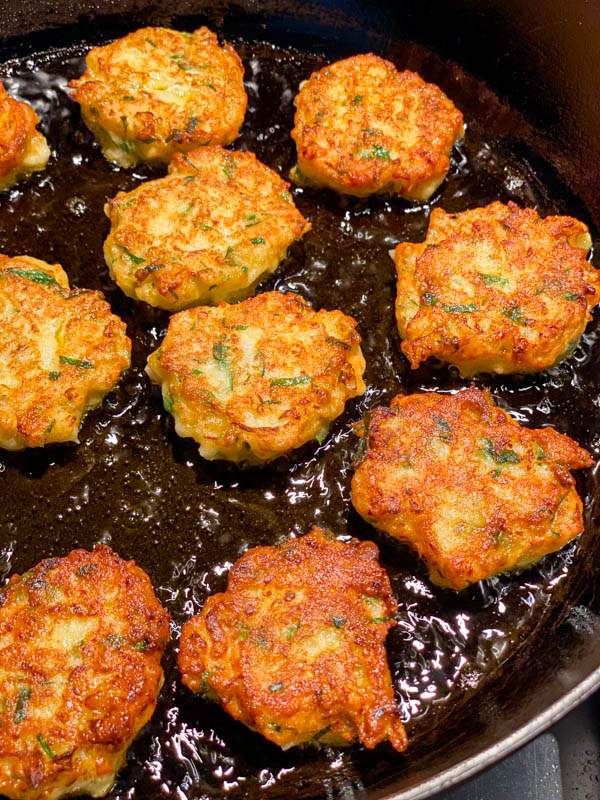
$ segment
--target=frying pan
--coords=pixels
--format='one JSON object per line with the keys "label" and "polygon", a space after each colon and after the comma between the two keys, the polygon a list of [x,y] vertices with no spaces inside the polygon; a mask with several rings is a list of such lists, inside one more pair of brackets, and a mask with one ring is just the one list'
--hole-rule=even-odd
{"label": "frying pan", "polygon": [[[167,315],[128,301],[108,279],[100,248],[108,226],[101,212],[104,199],[160,173],[143,167],[128,172],[111,168],[98,153],[63,88],[67,78],[80,73],[85,48],[150,23],[190,29],[206,23],[237,45],[245,60],[250,101],[247,123],[235,147],[249,148],[284,175],[294,161],[289,132],[297,83],[326,61],[358,51],[374,51],[438,83],[467,115],[467,140],[454,154],[449,179],[432,201],[452,211],[498,199],[536,206],[543,213],[570,213],[589,223],[596,246],[600,211],[600,52],[600,3],[596,2],[429,2],[190,2],[28,0],[0,4],[3,37],[0,58],[9,90],[34,103],[55,152],[48,169],[0,200],[0,251],[62,262],[73,285],[103,289],[116,312],[127,321],[134,343],[132,370],[83,425],[80,444],[21,454],[0,454],[3,501],[0,511],[0,569],[3,577],[26,570],[40,559],[104,540],[149,571],[158,595],[173,616],[173,645],[165,660],[166,681],[155,716],[134,745],[111,797],[359,797],[412,799],[428,797],[501,758],[554,722],[600,685],[598,562],[599,493],[594,469],[577,477],[586,510],[586,531],[579,540],[523,575],[493,579],[457,596],[427,583],[422,565],[403,547],[365,525],[349,507],[349,483],[355,446],[349,423],[400,391],[455,391],[464,384],[447,370],[427,366],[412,374],[400,354],[393,322],[393,267],[385,251],[399,241],[423,238],[430,209],[384,198],[360,201],[295,190],[296,204],[313,221],[313,230],[261,289],[297,290],[317,307],[340,308],[357,317],[367,359],[367,395],[350,403],[321,447],[314,443],[260,471],[201,461],[192,442],[179,439],[142,372],[146,357],[165,332]],[[282,752],[179,686],[174,663],[179,626],[210,593],[224,589],[228,568],[248,545],[273,544],[291,534],[302,534],[314,523],[376,542],[400,601],[400,621],[389,638],[390,666],[412,744],[404,757],[387,748]],[[595,320],[570,362],[540,376],[480,379],[523,424],[554,425],[600,456],[598,347]]]}

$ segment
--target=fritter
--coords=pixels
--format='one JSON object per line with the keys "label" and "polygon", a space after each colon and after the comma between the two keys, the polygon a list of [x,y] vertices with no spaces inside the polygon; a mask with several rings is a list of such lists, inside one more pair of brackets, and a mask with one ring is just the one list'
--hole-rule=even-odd
{"label": "fritter", "polygon": [[56,442],[77,441],[80,423],[87,410],[98,406],[130,363],[131,342],[125,333],[125,324],[114,314],[100,292],[80,289],[70,290],[67,275],[59,264],[54,265],[26,256],[8,257],[0,254],[0,447],[11,450],[42,446]]}
{"label": "fritter", "polygon": [[395,262],[398,275],[396,313],[403,351],[414,369],[431,356],[454,365],[465,378],[481,372],[507,373],[540,371],[550,367],[571,354],[591,316],[590,309],[600,301],[600,279],[598,271],[585,259],[592,242],[587,226],[572,217],[552,216],[541,219],[533,209],[522,209],[513,203],[495,203],[453,215],[436,208],[432,213],[425,243],[400,243],[395,250]]}
{"label": "fritter", "polygon": [[582,505],[569,470],[592,466],[590,454],[567,436],[549,428],[525,429],[494,403],[489,394],[473,387],[451,395],[428,393],[394,397],[390,408],[378,407],[372,414],[368,428],[368,448],[352,479],[352,502],[358,513],[374,526],[407,543],[427,562],[432,583],[459,590],[494,574],[525,569],[549,553],[556,551],[583,531]]}
{"label": "fritter", "polygon": [[200,614],[189,620],[182,629],[178,663],[184,685],[220,703],[230,715],[285,749],[304,744],[347,745],[357,740],[369,749],[386,740],[399,752],[406,748],[407,740],[394,697],[384,646],[397,607],[387,574],[378,563],[378,550],[372,542],[338,541],[330,533],[314,527],[308,534],[277,547],[259,547],[248,550],[231,568],[226,592],[209,597]]}
{"label": "fritter", "polygon": [[295,126],[291,134],[297,145],[298,162],[291,175],[297,183],[331,188],[338,192],[362,197],[376,193],[393,193],[415,200],[427,200],[444,179],[449,167],[449,155],[453,145],[464,133],[462,114],[438,87],[425,81],[413,71],[398,72],[392,63],[372,54],[363,54],[339,61],[316,72],[303,84],[296,99]]}
{"label": "fritter", "polygon": [[237,137],[245,115],[247,99],[243,83],[244,71],[241,60],[234,48],[227,44],[220,46],[216,35],[204,26],[191,33],[149,26],[106,45],[92,49],[86,57],[86,73],[69,83],[74,99],[80,104],[83,121],[96,137],[106,158],[124,167],[132,167],[140,161],[152,163],[168,162],[175,152],[185,152],[200,145],[229,144]]}
{"label": "fritter", "polygon": [[112,277],[129,297],[173,311],[194,305],[241,298],[250,294],[258,283],[275,270],[286,254],[288,246],[310,229],[310,225],[295,207],[286,182],[249,152],[231,152],[218,147],[206,147],[173,158],[166,177],[145,183],[127,194],[121,193],[108,203],[105,210],[111,221],[111,230],[104,246],[104,254]]}
{"label": "fritter", "polygon": [[39,119],[36,113],[28,103],[15,100],[7,94],[4,86],[0,81],[0,192],[7,190],[21,179],[36,171],[43,170],[48,162],[50,151],[45,137],[36,129]]}
{"label": "fritter", "polygon": [[5,598],[0,610],[0,794],[19,800],[48,800],[66,795],[88,794],[97,797],[107,794],[125,758],[129,744],[153,714],[163,678],[160,660],[169,639],[168,615],[158,603],[148,576],[132,562],[123,561],[107,546],[98,546],[91,552],[77,549],[64,558],[48,558],[22,576],[13,575],[4,591]]}
{"label": "fritter", "polygon": [[365,393],[362,377],[365,365],[355,320],[338,310],[315,312],[300,295],[265,292],[235,305],[220,304],[217,308],[195,308],[173,315],[161,346],[149,356],[146,371],[154,382],[162,384],[163,406],[174,416],[176,431],[181,436],[194,438],[199,445],[199,452],[206,460],[223,459],[250,464],[263,464],[315,438],[320,441],[326,436],[330,422],[342,414],[347,399]]}

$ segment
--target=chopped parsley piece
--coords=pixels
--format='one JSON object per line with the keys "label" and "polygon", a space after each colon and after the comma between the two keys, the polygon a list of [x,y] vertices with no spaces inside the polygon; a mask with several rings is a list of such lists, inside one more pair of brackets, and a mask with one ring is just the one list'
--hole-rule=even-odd
{"label": "chopped parsley piece", "polygon": [[149,645],[146,639],[142,639],[134,644],[134,648],[139,651],[145,651],[148,649]]}
{"label": "chopped parsley piece", "polygon": [[327,725],[319,731],[318,732],[314,734],[313,739],[318,741],[319,739],[328,733],[331,729],[331,725]]}
{"label": "chopped parsley piece", "polygon": [[238,640],[243,641],[247,640],[250,632],[250,628],[244,623],[239,623],[240,627],[240,631],[238,634]]}
{"label": "chopped parsley piece", "polygon": [[505,540],[505,536],[504,531],[500,530],[494,539],[494,547],[499,547]]}
{"label": "chopped parsley piece", "polygon": [[255,245],[264,244],[265,242],[264,238],[262,237],[256,237],[251,240],[251,243]]}
{"label": "chopped parsley piece", "polygon": [[193,68],[186,62],[184,62],[184,56],[181,54],[176,54],[171,56],[171,59],[174,60],[179,68],[185,71],[191,70]]}
{"label": "chopped parsley piece", "polygon": [[196,172],[199,170],[197,168],[193,163],[186,155],[182,155],[182,160],[186,163]]}
{"label": "chopped parsley piece", "polygon": [[435,415],[434,419],[437,425],[441,432],[438,437],[445,442],[451,442],[451,427],[447,420],[441,416]]}
{"label": "chopped parsley piece", "polygon": [[510,449],[506,449],[499,453],[496,445],[491,439],[483,438],[484,446],[484,454],[499,464],[513,463],[512,464],[520,463],[520,459],[514,451]]}
{"label": "chopped parsley piece", "polygon": [[27,717],[27,706],[32,693],[29,686],[25,686],[20,689],[18,696],[13,720],[15,724],[21,724]]}
{"label": "chopped parsley piece", "polygon": [[277,681],[277,682],[270,684],[268,688],[270,693],[275,693],[281,691],[283,688],[283,684],[281,681]]}
{"label": "chopped parsley piece", "polygon": [[55,755],[48,743],[40,732],[37,736],[37,740],[45,754],[52,760],[55,756]]}
{"label": "chopped parsley piece", "polygon": [[302,385],[310,384],[312,381],[312,376],[303,375],[299,377],[271,379],[271,386],[284,387]]}
{"label": "chopped parsley piece", "polygon": [[86,577],[94,573],[97,569],[97,565],[89,563],[81,566],[77,569],[75,573],[77,577]]}
{"label": "chopped parsley piece", "polygon": [[371,160],[376,158],[382,160],[391,160],[391,156],[388,150],[384,147],[380,145],[376,144],[369,150],[363,150],[359,153],[361,157],[367,160]]}
{"label": "chopped parsley piece", "polygon": [[382,135],[382,131],[374,129],[368,128],[364,129],[363,128],[363,133],[365,133],[371,135]]}
{"label": "chopped parsley piece", "polygon": [[227,359],[227,355],[229,350],[229,347],[221,342],[216,342],[213,346],[212,354],[219,367],[225,372],[227,379],[227,387],[230,392],[233,388],[233,376],[230,365]]}
{"label": "chopped parsley piece", "polygon": [[471,313],[477,310],[478,306],[472,303],[464,305],[462,304],[442,304],[442,308],[445,312],[450,313],[457,313],[461,314],[466,313]]}
{"label": "chopped parsley piece", "polygon": [[146,40],[151,46],[155,47],[157,46],[155,42],[148,38],[146,38]]}
{"label": "chopped parsley piece", "polygon": [[61,355],[59,358],[59,362],[70,365],[82,368],[89,369],[94,369],[94,364],[86,360],[82,360],[66,356]]}
{"label": "chopped parsley piece", "polygon": [[54,381],[59,379],[62,372],[58,371],[52,371],[48,373],[49,380]]}
{"label": "chopped parsley piece", "polygon": [[214,85],[208,81],[205,81],[204,84],[206,86],[212,90],[216,92],[217,91]]}
{"label": "chopped parsley piece", "polygon": [[425,292],[422,296],[422,301],[427,305],[431,306],[437,304],[438,298],[434,294],[429,292]]}
{"label": "chopped parsley piece", "polygon": [[173,398],[170,392],[163,396],[163,404],[164,408],[167,412],[172,414],[174,409],[174,403]]}
{"label": "chopped parsley piece", "polygon": [[185,128],[186,133],[192,133],[199,124],[199,119],[193,115],[189,117],[189,118]]}
{"label": "chopped parsley piece", "polygon": [[233,156],[229,155],[229,156],[225,158],[224,162],[222,165],[222,169],[227,178],[230,179],[233,177],[233,170],[237,167]]}
{"label": "chopped parsley piece", "polygon": [[230,330],[245,330],[249,329],[247,325],[228,325],[225,320],[225,318],[224,317],[221,321],[223,326],[224,327]]}
{"label": "chopped parsley piece", "polygon": [[506,317],[516,324],[520,325],[524,325],[527,323],[523,317],[522,310],[518,305],[513,307],[507,307],[503,308],[502,313]]}
{"label": "chopped parsley piece", "polygon": [[504,285],[508,284],[508,280],[502,277],[494,275],[482,273],[478,273],[479,277],[481,277],[485,285],[489,286],[490,285],[497,284]]}
{"label": "chopped parsley piece", "polygon": [[351,346],[347,343],[333,337],[327,336],[325,341],[331,344],[334,344],[344,349],[349,350],[351,349]]}
{"label": "chopped parsley piece", "polygon": [[288,643],[292,639],[294,635],[301,626],[301,623],[295,623],[285,629],[285,638]]}
{"label": "chopped parsley piece", "polygon": [[323,442],[326,438],[328,434],[329,430],[329,425],[324,431],[318,432],[315,436],[315,438],[319,444],[322,444]]}
{"label": "chopped parsley piece", "polygon": [[184,181],[184,185],[188,185],[191,182],[196,180],[196,176],[190,175],[189,175],[185,177]]}
{"label": "chopped parsley piece", "polygon": [[356,96],[352,99],[351,103],[353,106],[357,106],[362,101],[364,96],[362,95],[354,95]]}
{"label": "chopped parsley piece", "polygon": [[110,634],[106,637],[108,642],[114,649],[120,650],[122,645],[122,639],[120,635],[116,634]]}
{"label": "chopped parsley piece", "polygon": [[338,616],[333,616],[332,615],[331,620],[333,624],[337,629],[341,629],[346,623],[345,619]]}
{"label": "chopped parsley piece", "polygon": [[140,264],[144,263],[146,259],[135,255],[126,247],[122,246],[122,248],[125,253],[130,259],[134,264]]}
{"label": "chopped parsley piece", "polygon": [[544,459],[545,457],[545,453],[541,445],[537,444],[536,453],[536,459],[540,464]]}
{"label": "chopped parsley piece", "polygon": [[565,292],[565,297],[570,301],[576,301],[580,299],[581,295],[575,293],[569,292]]}
{"label": "chopped parsley piece", "polygon": [[44,271],[40,270],[21,270],[17,268],[9,268],[4,271],[21,277],[42,285],[53,286],[60,291],[62,290],[60,284],[50,275]]}

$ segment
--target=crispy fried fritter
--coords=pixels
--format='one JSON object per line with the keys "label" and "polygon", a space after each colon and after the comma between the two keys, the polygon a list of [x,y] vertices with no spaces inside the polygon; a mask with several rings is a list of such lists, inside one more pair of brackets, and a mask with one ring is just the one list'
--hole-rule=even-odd
{"label": "crispy fried fritter", "polygon": [[358,739],[368,749],[387,739],[398,752],[407,748],[406,735],[398,713],[383,645],[397,608],[387,574],[379,564],[376,545],[352,539],[347,543],[336,540],[331,534],[314,527],[306,536],[290,540],[281,547],[258,547],[250,550],[230,568],[227,591],[208,598],[200,614],[187,621],[182,630],[178,663],[184,684],[195,692],[201,692],[220,703],[229,714],[285,749],[302,744],[347,745]]}
{"label": "crispy fried fritter", "polygon": [[83,120],[98,140],[107,159],[128,168],[139,162],[168,162],[175,152],[185,152],[200,145],[229,144],[237,137],[245,115],[247,99],[243,83],[244,68],[237,52],[228,43],[220,47],[216,35],[204,26],[190,34],[156,26],[137,30],[107,45],[91,49],[86,58],[86,72],[78,79],[70,82],[74,99],[80,104]]}
{"label": "crispy fried fritter", "polygon": [[390,408],[380,407],[373,412],[368,429],[368,450],[352,479],[352,502],[359,514],[376,527],[409,544],[427,561],[431,582],[458,590],[492,575],[528,567],[547,554],[556,551],[583,531],[582,505],[569,470],[592,466],[590,454],[568,437],[550,428],[530,430],[521,426],[492,402],[489,393],[471,388],[450,396],[431,393],[395,397]]}
{"label": "crispy fried fritter", "polygon": [[18,101],[7,95],[4,85],[0,81],[0,192],[5,191],[20,180],[35,171],[43,170],[48,162],[50,151],[46,139],[36,128],[39,119],[36,113],[28,103]]}
{"label": "crispy fried fritter", "polygon": [[592,241],[586,225],[571,217],[553,216],[541,219],[534,210],[495,203],[454,215],[437,208],[432,212],[426,240],[423,244],[402,243],[395,249],[395,261],[398,274],[396,313],[403,351],[414,368],[431,356],[455,365],[464,377],[481,372],[532,372],[546,369],[571,354],[591,316],[590,310],[600,299],[600,276],[585,258]]}
{"label": "crispy fried fritter", "polygon": [[106,546],[97,546],[93,552],[74,550],[66,558],[48,558],[22,576],[14,575],[4,591],[5,599],[0,611],[0,794],[20,800],[47,800],[73,794],[105,795],[125,759],[127,747],[153,714],[163,677],[160,661],[169,639],[168,615],[158,603],[148,576],[131,561],[125,562]]}
{"label": "crispy fried fritter", "polygon": [[295,126],[291,134],[297,145],[298,163],[291,176],[299,184],[329,187],[341,193],[359,196],[388,192],[419,200],[427,200],[445,178],[449,165],[449,156],[452,146],[464,134],[462,114],[436,85],[424,82],[415,72],[398,72],[392,63],[372,54],[354,56],[330,65],[313,74],[302,86],[296,100]]}
{"label": "crispy fried fritter", "polygon": [[150,355],[146,371],[154,382],[161,384],[165,409],[174,415],[177,434],[194,438],[200,445],[199,452],[206,459],[223,459],[250,464],[262,464],[302,445],[314,437],[320,440],[326,435],[330,422],[342,413],[347,400],[366,391],[362,376],[365,366],[355,320],[338,310],[315,312],[301,296],[291,293],[267,292],[234,305],[222,304],[216,308],[196,308],[172,315],[165,338],[159,349]]}
{"label": "crispy fried fritter", "polygon": [[287,183],[249,152],[231,152],[219,147],[206,147],[173,158],[166,177],[145,183],[127,194],[121,193],[108,203],[105,210],[111,221],[111,230],[103,249],[111,275],[128,296],[170,310],[178,310],[193,305],[241,298],[250,294],[258,283],[277,268],[291,243],[312,227],[294,206]]}
{"label": "crispy fried fritter", "polygon": [[27,256],[9,257],[0,254],[0,447],[16,450],[59,442],[76,441],[81,420],[88,409],[96,407],[130,363],[131,342],[125,333],[125,324],[114,314],[100,292],[76,289],[70,292],[67,275],[59,264],[52,265]]}

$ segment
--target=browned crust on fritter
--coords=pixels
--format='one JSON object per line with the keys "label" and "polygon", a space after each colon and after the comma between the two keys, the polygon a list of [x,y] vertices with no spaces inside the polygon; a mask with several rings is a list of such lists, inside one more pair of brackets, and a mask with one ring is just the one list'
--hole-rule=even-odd
{"label": "browned crust on fritter", "polygon": [[463,116],[437,86],[427,83],[414,72],[398,72],[392,63],[372,54],[363,54],[339,61],[316,72],[305,82],[296,98],[295,126],[291,134],[297,145],[299,172],[294,173],[294,180],[318,186],[328,186],[340,192],[361,196],[382,192],[391,192],[418,199],[426,199],[441,182],[447,173],[452,145],[463,133]]}
{"label": "browned crust on fritter", "polygon": [[582,505],[569,470],[592,466],[593,462],[588,452],[566,436],[550,428],[525,429],[494,404],[489,394],[473,387],[449,396],[431,393],[395,397],[390,408],[380,407],[373,412],[368,429],[368,450],[352,479],[352,502],[358,513],[374,526],[411,545],[427,562],[432,582],[458,590],[494,574],[527,567],[545,555],[554,552],[583,531]]}
{"label": "browned crust on fritter", "polygon": [[147,371],[153,381],[161,384],[165,407],[174,415],[178,434],[192,437],[199,443],[201,456],[211,459],[220,458],[252,464],[261,464],[326,433],[329,423],[341,414],[348,399],[365,392],[362,376],[365,366],[355,320],[339,311],[314,310],[301,296],[291,293],[267,292],[234,305],[221,304],[216,308],[195,308],[172,315],[164,342],[148,359]]}
{"label": "browned crust on fritter", "polygon": [[83,119],[101,141],[107,157],[129,167],[139,160],[168,162],[175,151],[186,151],[205,144],[229,144],[237,137],[244,118],[247,102],[243,81],[244,71],[240,57],[230,44],[220,46],[216,35],[204,26],[190,34],[160,27],[141,28],[107,45],[91,49],[86,58],[87,69],[81,77],[69,83],[74,98],[81,106]]}
{"label": "browned crust on fritter", "polygon": [[[4,86],[0,81],[0,186],[5,189],[3,178],[8,180],[12,172],[15,180],[9,179],[11,183],[17,180],[21,173],[25,174],[37,169],[42,169],[48,158],[49,152],[44,136],[35,128],[39,121],[37,114],[31,106],[25,102],[18,101],[7,94]],[[27,166],[27,160],[33,149],[37,149],[44,164],[39,164]]]}
{"label": "browned crust on fritter", "polygon": [[25,256],[9,257],[0,254],[0,397],[0,446],[9,449],[41,446],[55,442],[76,441],[81,420],[87,410],[99,404],[103,396],[113,387],[122,371],[130,365],[131,342],[125,333],[126,326],[112,311],[100,292],[88,290],[70,290],[67,277],[62,267]]}
{"label": "browned crust on fritter", "polygon": [[219,147],[204,147],[184,155],[176,154],[170,164],[167,176],[141,185],[129,193],[121,193],[108,203],[105,210],[111,221],[111,231],[105,242],[104,254],[112,276],[128,296],[174,311],[198,304],[234,299],[249,294],[257,283],[276,269],[291,244],[310,229],[310,224],[295,207],[286,182],[249,152],[232,152]]}
{"label": "browned crust on fritter", "polygon": [[77,549],[64,558],[48,558],[22,576],[13,575],[4,591],[4,601],[0,609],[0,791],[9,797],[30,800],[107,789],[124,759],[128,745],[153,714],[163,677],[160,661],[169,639],[168,616],[157,600],[148,576],[132,562],[123,561],[107,546],[98,546],[91,552]]}
{"label": "browned crust on fritter", "polygon": [[280,547],[260,547],[251,549],[230,568],[227,591],[208,598],[200,614],[183,625],[178,662],[184,685],[218,700],[229,714],[284,748],[306,743],[349,744],[357,738],[365,747],[372,748],[385,739],[401,752],[408,742],[396,707],[384,646],[386,635],[395,622],[392,617],[397,607],[387,575],[378,562],[378,552],[375,544],[352,539],[346,543],[334,539],[332,535],[315,527],[306,536],[290,540]]}
{"label": "browned crust on fritter", "polygon": [[480,372],[532,372],[548,368],[572,351],[591,316],[590,310],[600,299],[600,276],[586,258],[591,242],[587,226],[573,217],[551,216],[541,219],[533,209],[522,209],[512,202],[507,205],[495,202],[486,207],[473,209],[459,214],[448,214],[439,208],[432,212],[426,241],[422,244],[402,243],[395,250],[395,260],[398,276],[396,314],[404,352],[414,368],[431,356],[455,365],[465,377]]}

